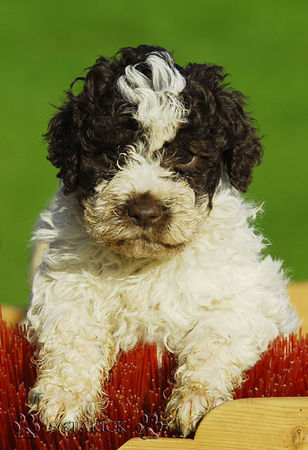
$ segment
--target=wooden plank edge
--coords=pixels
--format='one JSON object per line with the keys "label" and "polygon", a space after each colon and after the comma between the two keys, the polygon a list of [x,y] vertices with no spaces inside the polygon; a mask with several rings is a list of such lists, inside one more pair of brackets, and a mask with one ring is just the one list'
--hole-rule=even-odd
{"label": "wooden plank edge", "polygon": [[308,449],[308,397],[272,397],[268,398],[252,398],[235,400],[223,404],[214,409],[201,421],[196,432],[194,440],[188,439],[163,438],[144,440],[140,438],[133,438],[119,448],[123,449],[137,450],[153,448],[163,450],[169,450],[174,448],[196,450],[202,449],[221,450],[248,450],[266,450],[286,448]]}

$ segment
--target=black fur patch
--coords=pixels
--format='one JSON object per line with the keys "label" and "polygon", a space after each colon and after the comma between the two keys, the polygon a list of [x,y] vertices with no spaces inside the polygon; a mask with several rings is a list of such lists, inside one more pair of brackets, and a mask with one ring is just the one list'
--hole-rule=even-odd
{"label": "black fur patch", "polygon": [[[138,68],[147,75],[148,66],[141,64],[152,51],[167,51],[160,47],[142,45],[136,48],[129,47],[120,50],[116,56],[108,59],[101,56],[89,70],[85,78],[83,90],[77,95],[72,93],[73,82],[67,94],[67,101],[51,120],[45,138],[49,145],[49,160],[60,170],[57,176],[63,180],[66,194],[77,191],[80,201],[92,195],[98,182],[104,179],[111,179],[118,169],[117,165],[126,146],[137,141],[144,132],[130,114],[124,112],[125,102],[116,88],[117,81],[127,65],[141,63]],[[215,65],[199,64],[189,64],[186,68],[175,66],[186,79],[187,84],[181,95],[183,103],[190,112],[187,123],[180,128],[173,142],[167,143],[162,150],[164,154],[163,164],[171,168],[186,179],[198,195],[208,193],[210,208],[213,195],[225,167],[232,185],[241,191],[246,191],[252,177],[252,170],[255,164],[260,162],[262,154],[260,139],[257,135],[253,119],[244,111],[245,97],[240,92],[232,90],[224,81],[226,76],[223,68]]]}

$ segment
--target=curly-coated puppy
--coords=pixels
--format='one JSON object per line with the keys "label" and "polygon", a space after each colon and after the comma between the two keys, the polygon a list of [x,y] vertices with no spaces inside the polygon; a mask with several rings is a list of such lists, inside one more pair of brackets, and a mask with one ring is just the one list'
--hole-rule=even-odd
{"label": "curly-coated puppy", "polygon": [[191,63],[184,68],[175,64],[172,55],[163,48],[143,45],[136,48],[125,48],[109,60],[101,56],[88,71],[81,92],[74,94],[71,88],[67,93],[67,100],[50,122],[46,138],[49,145],[49,161],[60,170],[58,176],[62,180],[53,205],[40,215],[34,239],[34,243],[46,242],[50,244],[34,277],[31,305],[27,315],[29,340],[37,347],[38,380],[29,395],[29,403],[47,426],[70,424],[77,426],[94,422],[105,401],[100,387],[120,353],[133,349],[139,341],[157,345],[162,352],[164,348],[175,353],[178,363],[173,391],[166,410],[169,426],[178,428],[184,436],[194,429],[199,419],[214,406],[232,398],[233,389],[242,382],[244,371],[255,364],[270,342],[280,333],[289,333],[298,327],[297,317],[289,302],[280,263],[262,255],[262,236],[254,233],[251,223],[258,209],[244,202],[238,191],[246,191],[251,179],[253,166],[261,160],[262,148],[252,119],[244,110],[245,98],[241,93],[230,88],[224,81],[226,74],[221,66]]}

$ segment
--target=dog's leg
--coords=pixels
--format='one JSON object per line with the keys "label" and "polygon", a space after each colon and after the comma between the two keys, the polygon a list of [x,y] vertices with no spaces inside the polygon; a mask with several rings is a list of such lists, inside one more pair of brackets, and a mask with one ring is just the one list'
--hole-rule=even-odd
{"label": "dog's leg", "polygon": [[[240,385],[243,380],[243,371],[254,365],[258,359],[259,355],[265,350],[270,339],[256,337],[255,330],[243,329],[239,323],[237,331],[222,333],[222,330],[213,329],[209,332],[209,328],[198,326],[181,341],[181,347],[178,352],[178,366],[175,376],[175,385],[166,408],[166,414],[169,426],[180,431],[184,437],[194,430],[199,420],[211,409],[228,400],[232,400],[234,388]],[[267,325],[268,331],[273,340],[277,334],[277,329],[270,321]]]}
{"label": "dog's leg", "polygon": [[[38,368],[38,376],[36,384],[29,393],[29,404],[31,409],[39,412],[41,421],[50,429],[58,428],[62,431],[77,429],[84,425],[89,427],[95,423],[98,414],[105,404],[102,395],[102,381],[107,378],[110,369],[116,357],[108,329],[107,324],[98,322],[93,316],[89,303],[76,300],[74,305],[71,301],[54,302],[51,298],[46,299],[51,294],[51,290],[46,283],[45,289],[45,303],[39,305],[39,297],[33,302],[28,312],[28,331],[29,339],[35,343],[37,348],[36,357]],[[62,287],[62,298],[67,298],[69,294]],[[59,294],[61,286],[58,286]]]}
{"label": "dog's leg", "polygon": [[77,329],[74,315],[74,325],[70,323],[72,316],[63,314],[60,323],[55,324],[55,334],[51,330],[49,337],[40,342],[40,349],[37,354],[38,372],[38,378],[36,383],[29,394],[29,402],[31,409],[39,412],[41,421],[49,428],[58,427],[62,431],[77,429],[83,425],[90,426],[95,424],[98,414],[104,406],[104,402],[102,394],[102,380],[107,377],[111,365],[112,353],[110,340],[100,334],[99,339],[94,329],[82,329],[81,317]]}

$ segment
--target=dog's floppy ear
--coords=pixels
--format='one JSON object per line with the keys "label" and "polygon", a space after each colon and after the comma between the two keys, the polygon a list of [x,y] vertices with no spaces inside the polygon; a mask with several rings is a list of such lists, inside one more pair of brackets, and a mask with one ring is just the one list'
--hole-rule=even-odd
{"label": "dog's floppy ear", "polygon": [[259,136],[254,125],[254,121],[245,110],[245,96],[239,91],[232,90],[228,87],[222,86],[217,93],[217,100],[219,107],[221,118],[226,132],[227,144],[223,154],[225,165],[231,184],[240,191],[246,192],[252,178],[253,167],[261,162],[263,151]]}
{"label": "dog's floppy ear", "polygon": [[206,160],[206,189],[209,194],[210,202],[222,174],[224,167],[229,176],[231,184],[239,190],[245,192],[251,180],[254,165],[260,162],[263,153],[261,143],[254,125],[254,121],[245,110],[245,96],[241,93],[230,88],[224,81],[227,75],[221,66],[194,63],[188,65],[184,71],[187,78],[187,87],[184,92],[184,99],[190,112],[190,121],[191,125],[190,134],[199,144],[200,148],[204,148],[202,153]]}
{"label": "dog's floppy ear", "polygon": [[[110,71],[110,61],[103,57],[100,57],[89,71],[85,78],[77,77],[71,85],[70,89],[66,92],[67,98],[64,104],[52,118],[49,123],[47,133],[43,136],[48,143],[48,159],[56,168],[60,169],[57,177],[62,179],[64,184],[64,193],[69,194],[73,192],[77,189],[79,182],[79,170],[82,158],[88,152],[92,151],[93,144],[92,140],[97,137],[87,136],[88,124],[101,114],[97,114],[97,109],[101,110],[99,103],[102,102],[102,97],[106,91],[108,76]],[[72,90],[75,82],[80,80],[84,82],[83,90],[77,95],[74,95]]]}
{"label": "dog's floppy ear", "polygon": [[76,188],[78,181],[78,169],[80,153],[80,141],[78,138],[78,126],[74,117],[74,102],[71,98],[65,105],[60,108],[58,113],[50,120],[47,133],[44,136],[46,140],[49,144],[48,149],[48,159],[55,167],[60,169],[60,170],[57,176],[63,180],[65,194],[72,193]]}

